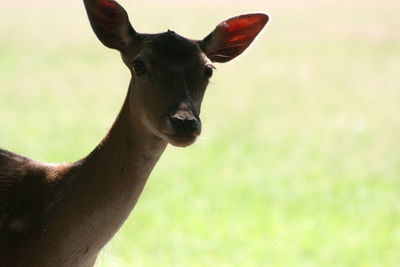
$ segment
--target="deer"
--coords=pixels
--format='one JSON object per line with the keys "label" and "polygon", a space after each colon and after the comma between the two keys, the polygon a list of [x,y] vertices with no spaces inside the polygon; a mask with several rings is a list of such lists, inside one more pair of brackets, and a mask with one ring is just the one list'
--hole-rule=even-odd
{"label": "deer", "polygon": [[251,13],[232,17],[222,22],[205,38],[198,40],[186,38],[170,30],[155,34],[139,33],[132,27],[126,10],[114,0],[83,0],[90,24],[97,38],[107,47],[119,51],[124,65],[131,71],[131,79],[123,105],[112,126],[103,139],[87,156],[75,162],[54,164],[40,162],[0,148],[0,267],[93,267],[100,251],[121,227],[135,206],[150,174],[168,144],[179,147],[186,147],[194,143],[201,132],[202,126],[199,115],[204,94],[214,69],[213,63],[225,63],[237,57],[245,51],[270,19],[266,13]]}

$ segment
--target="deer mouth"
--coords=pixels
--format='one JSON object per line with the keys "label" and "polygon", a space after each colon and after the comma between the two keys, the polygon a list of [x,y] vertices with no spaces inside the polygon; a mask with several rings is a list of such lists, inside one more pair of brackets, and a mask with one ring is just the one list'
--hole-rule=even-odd
{"label": "deer mouth", "polygon": [[196,141],[197,137],[197,135],[191,134],[192,135],[186,134],[168,134],[164,136],[167,142],[174,146],[180,147],[184,147],[188,146],[192,144]]}
{"label": "deer mouth", "polygon": [[190,145],[194,143],[201,132],[201,122],[199,118],[191,117],[169,116],[164,119],[160,132],[163,136],[163,139],[172,145],[180,147],[185,147]]}

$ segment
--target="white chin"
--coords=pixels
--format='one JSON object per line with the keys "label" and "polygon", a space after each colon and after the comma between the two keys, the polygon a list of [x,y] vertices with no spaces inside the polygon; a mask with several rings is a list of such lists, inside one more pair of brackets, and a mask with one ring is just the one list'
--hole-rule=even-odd
{"label": "white chin", "polygon": [[198,136],[191,135],[185,136],[187,135],[167,135],[166,137],[165,135],[165,140],[172,145],[178,147],[184,147],[188,146],[192,144],[196,141],[197,137]]}

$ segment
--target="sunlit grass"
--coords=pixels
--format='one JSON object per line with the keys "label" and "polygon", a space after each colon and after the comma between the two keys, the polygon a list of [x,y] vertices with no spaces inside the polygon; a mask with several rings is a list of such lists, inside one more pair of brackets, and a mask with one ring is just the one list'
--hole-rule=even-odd
{"label": "sunlit grass", "polygon": [[[98,266],[352,266],[397,266],[400,261],[400,134],[399,112],[400,89],[400,25],[397,12],[399,5],[393,0],[382,6],[379,1],[330,1],[326,4],[311,1],[291,6],[265,1],[256,10],[267,10],[273,18],[265,33],[243,57],[226,65],[219,65],[208,91],[203,106],[204,134],[197,144],[187,149],[169,148],[155,169],[136,208],[122,230],[99,257]],[[0,147],[42,160],[55,162],[76,160],[88,153],[103,136],[116,115],[125,95],[129,80],[129,72],[121,65],[118,53],[104,49],[92,34],[81,6],[64,4],[62,12],[53,5],[41,5],[28,9],[14,4],[6,10],[1,2],[0,49]],[[221,20],[231,15],[254,10],[241,7],[222,8],[178,6],[172,17],[162,6],[157,8],[141,3],[139,9],[129,1],[124,1],[138,31],[162,31],[170,28],[190,37],[201,38]]]}

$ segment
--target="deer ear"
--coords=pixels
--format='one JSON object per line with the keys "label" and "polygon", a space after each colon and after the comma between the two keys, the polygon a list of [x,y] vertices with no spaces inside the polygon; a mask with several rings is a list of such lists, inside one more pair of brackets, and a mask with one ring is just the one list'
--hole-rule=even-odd
{"label": "deer ear", "polygon": [[265,14],[261,13],[255,13],[253,14],[247,14],[234,17],[224,21],[217,26],[213,32],[203,39],[202,46],[205,53],[210,60],[214,62],[226,62],[231,60],[241,54],[252,42],[268,21],[269,17]]}
{"label": "deer ear", "polygon": [[119,5],[116,1],[110,0],[84,0],[84,2],[91,26],[99,40],[106,46],[124,52],[133,40],[136,34],[129,21],[128,15],[122,6]]}

